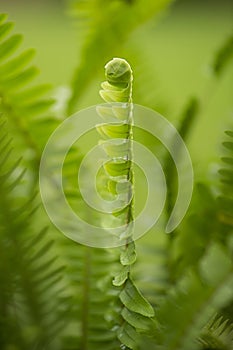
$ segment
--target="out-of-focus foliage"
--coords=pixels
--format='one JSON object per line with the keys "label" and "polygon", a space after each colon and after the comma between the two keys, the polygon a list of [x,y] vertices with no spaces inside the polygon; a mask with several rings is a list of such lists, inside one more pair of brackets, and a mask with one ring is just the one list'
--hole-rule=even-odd
{"label": "out-of-focus foliage", "polygon": [[1,112],[7,116],[9,127],[17,138],[17,148],[20,148],[21,154],[26,152],[23,158],[27,158],[27,164],[32,163],[38,170],[42,149],[49,135],[58,124],[55,119],[51,115],[50,108],[54,101],[51,97],[43,97],[51,87],[47,84],[33,84],[35,77],[38,73],[38,68],[30,64],[35,53],[35,49],[28,49],[19,53],[19,48],[23,38],[22,35],[17,34],[9,35],[13,27],[13,23],[7,20],[7,15],[1,14],[0,55],[0,93],[1,103],[0,108]]}
{"label": "out-of-focus foliage", "polygon": [[[118,52],[123,49],[124,43],[134,29],[141,25],[157,14],[169,4],[172,0],[161,0],[157,1],[145,0],[130,1],[122,0],[111,1],[99,0],[86,1],[80,0],[72,0],[73,13],[79,17],[83,16],[84,25],[88,22],[88,31],[82,52],[80,63],[73,78],[72,89],[72,94],[68,108],[68,113],[74,112],[76,106],[79,99],[84,92],[95,75],[105,63],[113,57],[118,56]],[[95,59],[91,56],[95,53]]]}
{"label": "out-of-focus foliage", "polygon": [[43,348],[52,349],[62,343],[58,338],[58,334],[64,326],[64,317],[69,308],[63,290],[62,273],[65,269],[57,261],[57,257],[52,247],[53,243],[48,234],[48,229],[37,223],[36,230],[32,228],[38,201],[34,197],[26,198],[22,191],[24,170],[20,168],[20,159],[15,159],[11,141],[8,136],[3,116],[1,116],[0,143],[1,158],[0,175],[0,205],[1,209],[0,214],[0,250],[1,254],[0,267],[0,335],[0,343],[1,349],[39,349]]}

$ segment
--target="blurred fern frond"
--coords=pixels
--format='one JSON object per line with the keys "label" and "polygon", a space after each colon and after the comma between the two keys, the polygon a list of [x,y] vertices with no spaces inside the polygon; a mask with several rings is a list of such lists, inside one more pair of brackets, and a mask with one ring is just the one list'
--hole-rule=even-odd
{"label": "blurred fern frond", "polygon": [[226,131],[227,139],[223,144],[225,151],[225,156],[222,158],[223,166],[219,171],[221,184],[220,186],[221,194],[219,198],[219,220],[227,229],[232,231],[233,225],[233,131],[228,130],[230,131]]}
{"label": "blurred fern frond", "polygon": [[113,251],[109,251],[102,249],[86,247],[72,241],[68,240],[62,242],[63,249],[68,268],[67,269],[67,283],[72,293],[72,311],[69,316],[69,325],[63,343],[63,350],[70,350],[82,349],[95,350],[101,349],[106,350],[116,350],[120,345],[115,333],[112,328],[117,314],[112,313],[112,308],[116,301],[117,296],[115,295],[111,281],[111,276],[114,270],[116,263],[116,253]]}
{"label": "blurred fern frond", "polygon": [[53,98],[44,97],[48,92],[51,87],[49,84],[35,85],[33,82],[39,71],[31,62],[36,50],[28,49],[22,52],[19,51],[23,36],[19,34],[11,34],[14,24],[11,22],[7,21],[7,14],[0,14],[0,90],[1,110],[7,117],[9,121],[9,125],[11,132],[15,137],[15,142],[20,151],[27,147],[26,159],[32,160],[38,165],[42,149],[49,135],[58,123],[52,115],[51,108],[54,102]]}
{"label": "blurred fern frond", "polygon": [[[210,189],[207,185],[198,182],[195,186],[191,205],[189,209],[189,213],[180,226],[178,231],[171,245],[170,249],[171,259],[170,264],[171,272],[174,282],[178,279],[185,273],[187,268],[191,268],[198,269],[199,262],[205,254],[210,244],[221,235],[217,217],[217,202],[215,197]],[[190,237],[192,237],[192,244],[190,244]]]}
{"label": "blurred fern frond", "polygon": [[232,293],[233,283],[233,272],[231,258],[226,250],[219,245],[211,245],[206,254],[199,265],[200,273],[190,273],[170,292],[170,296],[163,302],[158,313],[158,317],[161,323],[162,329],[160,342],[161,344],[161,349],[177,350],[186,349],[192,350],[196,349],[200,349],[200,345],[197,340],[201,333],[203,327],[207,323],[211,316],[231,301],[233,297]]}
{"label": "blurred fern frond", "polygon": [[[233,175],[233,134],[232,130],[228,130],[225,134],[226,134],[225,140],[222,144],[224,149],[224,157],[221,158],[222,162],[221,167],[219,171],[220,179],[220,183],[219,187],[220,193],[219,197],[217,199],[218,209],[217,213],[218,221],[220,225],[221,229],[221,239],[225,244],[230,241],[231,249],[232,251],[233,231]],[[233,300],[227,307],[223,308],[222,312],[224,316],[233,322]]]}
{"label": "blurred fern frond", "polygon": [[213,317],[204,328],[201,336],[199,340],[202,346],[202,350],[208,349],[211,350],[211,349],[220,350],[224,349],[227,350],[232,350],[233,348],[233,325],[229,323],[229,321],[221,316],[216,317],[215,315],[214,319]]}
{"label": "blurred fern frond", "polygon": [[215,56],[212,66],[214,73],[218,76],[222,73],[223,69],[224,69],[231,59],[233,55],[233,35],[229,36],[231,37],[228,37],[224,44],[220,47]]}
{"label": "blurred fern frond", "polygon": [[[113,350],[119,347],[118,341],[115,334],[112,329],[113,317],[111,310],[116,298],[111,281],[112,275],[116,265],[117,255],[115,251],[110,250],[87,247],[65,238],[61,235],[59,239],[64,262],[67,267],[65,277],[66,285],[72,296],[70,304],[71,308],[68,319],[68,326],[63,338],[63,350],[95,350],[99,349]],[[89,222],[96,222],[96,218],[94,212],[84,204],[77,183],[77,174],[83,157],[79,149],[74,145],[69,151],[66,157],[63,168],[64,192],[69,203],[76,214]],[[84,230],[80,223],[79,232]]]}
{"label": "blurred fern frond", "polygon": [[32,223],[34,218],[36,206],[35,199],[31,198],[29,200],[24,197],[23,185],[23,176],[24,170],[21,169],[19,161],[15,161],[11,144],[3,124],[0,130],[1,138],[0,145],[1,149],[0,182],[0,204],[1,208],[0,215],[0,240],[1,260],[0,273],[1,287],[0,292],[1,314],[0,319],[1,349],[7,349],[13,347],[21,350],[32,349],[50,349],[59,348],[59,342],[56,337],[64,326],[64,316],[67,309],[65,301],[66,297],[63,292],[62,275],[63,268],[58,262],[52,248],[53,241],[48,236],[46,228],[37,228],[38,233],[34,232]]}

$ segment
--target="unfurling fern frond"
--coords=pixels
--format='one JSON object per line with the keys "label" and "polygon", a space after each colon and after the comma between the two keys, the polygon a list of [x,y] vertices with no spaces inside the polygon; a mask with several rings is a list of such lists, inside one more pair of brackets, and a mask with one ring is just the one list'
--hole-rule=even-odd
{"label": "unfurling fern frond", "polygon": [[27,199],[23,198],[24,191],[21,190],[24,170],[20,169],[19,161],[15,161],[11,144],[4,129],[3,123],[0,127],[1,140],[0,145],[1,158],[0,171],[0,249],[1,253],[0,270],[0,334],[0,349],[36,350],[60,348],[58,335],[64,326],[64,315],[66,308],[63,297],[65,298],[61,281],[63,267],[58,262],[52,248],[53,241],[48,237],[47,229],[43,228],[36,234],[33,228],[32,221],[35,215],[35,199]]}
{"label": "unfurling fern frond", "polygon": [[[125,205],[117,210],[113,211],[112,215],[119,226],[123,225],[123,228],[119,234],[119,245],[122,245],[120,256],[121,270],[114,278],[113,283],[117,288],[119,294],[118,311],[116,315],[120,313],[121,316],[116,323],[116,327],[118,338],[125,347],[135,350],[138,346],[139,333],[150,329],[152,324],[151,319],[154,315],[154,311],[152,307],[139,291],[131,277],[131,268],[136,260],[136,253],[132,230],[132,223],[134,218],[133,205],[133,171],[132,167],[133,155],[133,149],[132,145],[133,135],[132,125],[133,121],[132,88],[132,81],[133,79],[131,67],[126,60],[118,58],[113,58],[105,67],[106,80],[101,86],[100,96],[109,104],[97,107],[98,112],[105,120],[106,114],[114,119],[114,123],[105,123],[97,125],[97,130],[103,139],[102,144],[110,160],[104,164],[106,186],[107,190],[112,197],[120,193],[124,198]],[[121,188],[118,187],[119,183]]]}

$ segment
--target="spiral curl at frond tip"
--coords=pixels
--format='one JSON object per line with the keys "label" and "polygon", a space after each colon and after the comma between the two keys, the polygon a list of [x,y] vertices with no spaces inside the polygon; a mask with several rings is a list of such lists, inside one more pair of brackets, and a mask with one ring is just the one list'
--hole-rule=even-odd
{"label": "spiral curl at frond tip", "polygon": [[109,83],[113,85],[117,84],[127,84],[131,82],[132,80],[133,75],[132,74],[132,70],[129,64],[125,59],[119,58],[114,58],[108,62],[105,66],[105,75],[108,82]]}

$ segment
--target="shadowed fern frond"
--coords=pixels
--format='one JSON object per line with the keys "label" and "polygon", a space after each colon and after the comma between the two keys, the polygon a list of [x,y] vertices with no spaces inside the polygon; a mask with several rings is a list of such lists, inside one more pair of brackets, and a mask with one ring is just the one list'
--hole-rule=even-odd
{"label": "shadowed fern frond", "polygon": [[159,340],[161,349],[178,350],[192,350],[201,349],[200,343],[196,340],[199,338],[203,328],[212,316],[231,301],[233,297],[232,293],[233,283],[233,271],[231,258],[227,250],[219,245],[211,245],[199,265],[199,273],[189,273],[184,279],[180,280],[179,284],[171,290],[170,295],[165,299],[157,313],[161,326],[161,339]]}
{"label": "shadowed fern frond", "polygon": [[74,350],[78,349],[87,350],[96,350],[100,349],[107,350],[116,350],[120,345],[112,328],[113,321],[112,308],[116,298],[111,281],[111,274],[113,273],[116,262],[115,253],[102,249],[86,247],[72,241],[67,240],[62,243],[66,263],[67,261],[67,284],[72,294],[72,307],[69,316],[69,325],[63,341],[63,350]]}
{"label": "shadowed fern frond", "polygon": [[35,215],[36,203],[34,198],[25,199],[25,195],[23,179],[24,170],[20,168],[20,161],[15,161],[14,153],[3,123],[0,130],[1,138],[0,144],[1,152],[0,177],[0,248],[1,252],[0,281],[1,286],[0,293],[0,331],[1,335],[0,339],[1,349],[16,348],[21,350],[42,349],[59,349],[58,333],[64,328],[64,316],[67,311],[67,304],[63,288],[62,277],[63,268],[57,260],[52,248],[53,242],[48,236],[47,229],[36,227],[37,234],[33,226],[33,220]]}
{"label": "shadowed fern frond", "polygon": [[214,318],[210,320],[203,330],[201,336],[199,340],[202,346],[202,350],[208,349],[211,350],[211,349],[218,350],[232,350],[233,348],[233,324],[230,324],[228,320],[223,318],[222,316],[215,316]]}

